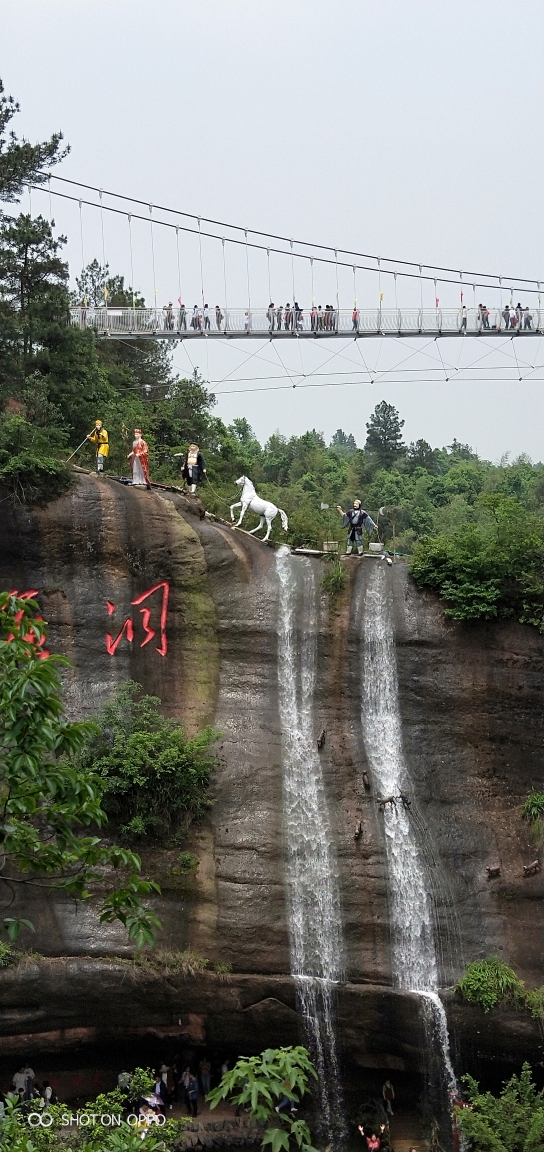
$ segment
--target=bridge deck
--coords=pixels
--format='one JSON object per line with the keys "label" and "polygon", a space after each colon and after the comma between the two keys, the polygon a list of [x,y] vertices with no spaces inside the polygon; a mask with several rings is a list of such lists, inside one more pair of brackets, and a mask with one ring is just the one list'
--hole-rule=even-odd
{"label": "bridge deck", "polygon": [[266,310],[210,310],[208,315],[201,309],[194,315],[183,309],[166,307],[162,309],[99,307],[71,308],[70,321],[75,327],[92,329],[101,337],[120,339],[164,339],[175,341],[182,339],[294,339],[366,338],[433,337],[438,335],[450,337],[481,336],[542,336],[544,329],[544,309],[524,310],[521,315],[521,323],[507,327],[503,314],[499,309],[491,310],[485,319],[478,309],[468,309],[464,317],[459,309],[412,309],[336,310],[319,314],[307,311],[282,315],[278,325],[277,311],[271,321]]}

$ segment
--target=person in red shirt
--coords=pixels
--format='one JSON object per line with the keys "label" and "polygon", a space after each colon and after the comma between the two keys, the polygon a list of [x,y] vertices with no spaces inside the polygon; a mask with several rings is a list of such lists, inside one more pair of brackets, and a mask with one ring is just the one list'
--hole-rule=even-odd
{"label": "person in red shirt", "polygon": [[379,1137],[378,1138],[374,1132],[371,1135],[366,1137],[366,1141],[369,1152],[379,1152],[381,1145],[381,1141]]}

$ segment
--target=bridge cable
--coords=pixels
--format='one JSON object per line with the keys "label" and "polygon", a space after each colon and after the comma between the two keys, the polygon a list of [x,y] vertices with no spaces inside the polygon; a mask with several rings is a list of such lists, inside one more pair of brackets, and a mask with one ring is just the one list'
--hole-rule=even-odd
{"label": "bridge cable", "polygon": [[[100,198],[100,208],[101,228],[102,250],[104,275],[106,276],[109,269],[106,261],[105,250],[104,224],[103,211],[103,204],[102,191],[101,189],[99,194]],[[104,299],[106,310],[108,305],[108,291],[107,284],[105,284],[103,289]]]}
{"label": "bridge cable", "polygon": [[134,284],[135,284],[134,276],[133,255],[132,235],[131,224],[131,215],[127,213],[127,219],[129,234],[130,263],[131,271],[131,283],[132,305],[133,311],[135,310],[136,302],[136,296]]}
{"label": "bridge cable", "polygon": [[272,302],[271,282],[270,267],[270,250],[271,249],[267,248],[267,262],[268,284],[268,292],[269,306]]}
{"label": "bridge cable", "polygon": [[182,304],[181,281],[180,259],[179,244],[179,230],[180,229],[176,228],[176,249],[177,261],[178,283],[178,303],[181,310]]}
{"label": "bridge cable", "polygon": [[[83,231],[82,208],[82,204],[79,200],[79,210],[80,232],[81,251],[82,267],[82,276],[84,273],[85,268],[84,251],[84,236]],[[84,304],[87,300],[86,295],[84,292]]]}
{"label": "bridge cable", "polygon": [[248,302],[248,331],[250,330],[251,324],[251,308],[250,285],[249,260],[248,249],[248,231],[245,229],[245,245],[246,267]]}
{"label": "bridge cable", "polygon": [[225,304],[225,330],[228,326],[228,310],[227,287],[226,267],[225,244],[225,237],[222,240],[223,269],[224,288]]}
{"label": "bridge cable", "polygon": [[[220,227],[242,232],[247,231],[243,226],[228,223],[211,218],[200,217],[203,221]],[[89,184],[61,177],[53,173],[52,178],[58,181],[94,191],[100,191],[97,187]],[[246,229],[251,235],[266,237],[288,243],[290,239],[281,235],[254,229]],[[159,210],[197,221],[198,215],[159,205],[155,205]],[[333,246],[312,242],[296,240],[297,245],[332,252],[336,251]],[[422,263],[421,268],[454,273],[459,276],[459,270],[449,266]],[[416,268],[420,267],[419,262],[390,258],[380,258],[387,263]],[[348,249],[337,249],[341,254],[354,256],[375,261],[376,257],[370,254]],[[108,191],[107,195],[114,198],[128,200],[134,203],[145,205],[146,201],[133,197]],[[498,280],[498,273],[485,273],[468,271],[467,275],[471,277]],[[506,277],[502,274],[505,279],[517,281],[527,284],[538,284],[536,278],[518,277]],[[424,277],[429,280],[433,277]],[[386,273],[390,270],[384,269]]]}
{"label": "bridge cable", "polygon": [[153,284],[154,290],[154,301],[155,311],[157,308],[157,293],[156,280],[155,257],[153,223],[153,218],[152,213],[153,209],[153,205],[149,203],[150,225],[151,248],[152,258]]}
{"label": "bridge cable", "polygon": [[[335,264],[346,267],[352,267],[352,261],[338,261],[338,251],[343,252],[345,250],[332,250],[337,252],[335,260],[319,256],[312,257],[300,252],[295,253],[297,259],[308,260],[313,258],[322,263]],[[402,277],[412,279],[419,279],[419,272],[396,272]],[[77,197],[52,190],[52,194],[64,199],[77,201]],[[451,283],[455,285],[459,284],[459,278],[454,279],[444,276],[437,279],[442,283]],[[117,209],[109,205],[104,205],[107,211],[121,215],[126,215],[126,210]],[[518,291],[537,295],[537,288],[521,287],[518,283]],[[226,239],[230,244],[245,245],[245,240],[230,237]],[[480,287],[493,291],[497,290],[497,285],[477,282]],[[161,220],[155,220],[156,224],[174,229],[177,225]],[[266,252],[266,246],[249,241],[249,246]],[[183,231],[193,234],[198,234],[196,229],[178,225]],[[209,232],[202,232],[203,235],[213,239],[221,239],[220,235]],[[274,251],[281,255],[289,255],[289,251],[271,247],[270,251]],[[372,266],[359,264],[358,267],[366,271],[376,272]],[[395,269],[382,268],[382,272],[386,275],[395,275]],[[93,207],[101,207],[92,201],[82,200],[86,205]],[[527,278],[523,283],[539,284],[537,280],[531,280]],[[133,213],[134,218],[145,220],[145,216]],[[423,279],[431,281],[435,278],[430,275],[423,275]],[[398,261],[398,263],[411,266],[416,266],[406,261]],[[40,191],[45,191],[41,186],[37,185],[33,189]],[[441,269],[433,265],[422,265],[422,267],[436,268]],[[325,245],[315,245],[319,248],[329,250]],[[254,230],[248,229],[248,233],[257,234]],[[513,277],[516,282],[523,279]],[[348,255],[357,255],[359,254],[347,252]],[[189,215],[180,211],[179,215]],[[491,274],[480,274],[482,275],[491,277]],[[377,257],[368,257],[374,261]],[[456,277],[460,277],[461,273],[456,273]],[[167,209],[159,209],[166,211],[174,211]],[[125,198],[133,201],[132,197]]]}

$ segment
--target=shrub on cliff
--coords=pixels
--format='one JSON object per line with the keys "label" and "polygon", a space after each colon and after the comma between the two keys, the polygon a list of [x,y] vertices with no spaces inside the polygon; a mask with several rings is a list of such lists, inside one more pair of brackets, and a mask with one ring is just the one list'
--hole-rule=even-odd
{"label": "shrub on cliff", "polygon": [[[142,897],[159,890],[157,884],[140,879],[140,859],[133,852],[113,845],[105,846],[99,835],[81,835],[83,827],[104,825],[107,817],[101,805],[103,784],[95,772],[77,765],[77,758],[93,726],[65,721],[61,693],[60,667],[70,662],[47,651],[45,627],[35,602],[4,593],[0,595],[0,889],[5,895],[5,909],[13,902],[14,892],[24,894],[25,886],[38,884],[41,892],[59,888],[76,900],[87,900],[99,886],[101,897],[101,922],[121,921],[138,947],[154,942],[154,929],[160,922],[142,906]],[[13,941],[23,926],[32,930],[32,923],[14,912],[3,919],[3,929]],[[110,878],[123,876],[117,887]]]}
{"label": "shrub on cliff", "polygon": [[456,1109],[457,1122],[463,1136],[468,1137],[473,1152],[541,1152],[544,1147],[544,1090],[538,1091],[532,1077],[530,1065],[524,1062],[520,1076],[514,1075],[503,1087],[498,1098],[490,1092],[480,1093],[478,1082],[468,1075],[463,1077],[466,1093],[470,1107]]}
{"label": "shrub on cliff", "polygon": [[211,802],[207,794],[211,771],[217,760],[209,751],[219,735],[209,725],[192,738],[187,737],[183,728],[177,722],[163,717],[159,710],[160,702],[158,698],[141,694],[141,685],[128,682],[117,691],[98,717],[98,730],[90,736],[82,760],[84,767],[93,769],[103,781],[105,810],[114,818],[125,836],[151,836],[155,839],[166,840],[176,830],[186,830],[192,820],[201,818]]}
{"label": "shrub on cliff", "polygon": [[456,986],[456,991],[460,992],[464,999],[471,1003],[478,1004],[487,1012],[500,1003],[510,1003],[520,1008],[528,1008],[536,1019],[544,1017],[543,989],[529,990],[511,967],[494,956],[470,963]]}
{"label": "shrub on cliff", "polygon": [[544,546],[544,526],[540,517],[527,511],[515,497],[495,495],[479,497],[477,502],[481,517],[478,523],[468,524],[438,536],[425,536],[415,545],[411,568],[414,579],[420,586],[434,589],[446,603],[445,614],[456,620],[507,618],[542,627],[544,612],[544,583],[543,578]]}
{"label": "shrub on cliff", "polygon": [[27,504],[44,504],[67,491],[73,482],[72,478],[63,461],[56,457],[52,445],[59,451],[67,438],[58,430],[38,428],[21,414],[9,414],[0,419],[0,494]]}

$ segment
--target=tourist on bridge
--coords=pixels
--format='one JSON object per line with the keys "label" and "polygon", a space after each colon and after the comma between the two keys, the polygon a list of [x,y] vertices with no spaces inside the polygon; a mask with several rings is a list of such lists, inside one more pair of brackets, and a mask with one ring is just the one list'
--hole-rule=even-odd
{"label": "tourist on bridge", "polygon": [[109,440],[108,433],[104,427],[102,421],[98,419],[95,422],[95,428],[87,437],[92,443],[96,444],[96,464],[98,473],[104,472],[104,460],[108,457],[109,451]]}
{"label": "tourist on bridge", "polygon": [[509,329],[510,315],[510,310],[507,304],[502,312],[502,316],[504,321],[505,329]]}
{"label": "tourist on bridge", "polygon": [[266,313],[269,324],[269,332],[271,333],[274,331],[276,315],[275,307],[273,302],[270,302]]}
{"label": "tourist on bridge", "polygon": [[282,316],[283,310],[281,304],[276,311],[276,324],[278,332],[281,332],[282,324]]}
{"label": "tourist on bridge", "polygon": [[341,506],[337,506],[337,510],[342,516],[342,526],[349,528],[346,552],[348,555],[352,553],[354,542],[357,546],[358,554],[363,555],[363,547],[362,532],[364,527],[369,536],[376,529],[376,525],[366,511],[362,507],[361,502],[358,498],[353,501],[353,507],[345,513]]}
{"label": "tourist on bridge", "polygon": [[463,305],[461,311],[461,331],[466,334],[467,328],[468,314],[467,309],[465,305]]}
{"label": "tourist on bridge", "polygon": [[211,328],[210,322],[209,309],[207,304],[205,304],[203,309],[203,313],[204,329],[209,331]]}
{"label": "tourist on bridge", "polygon": [[147,443],[143,439],[141,429],[137,428],[134,431],[134,438],[132,449],[127,458],[131,460],[132,472],[132,482],[134,486],[145,487],[150,491],[151,487],[149,476],[149,451]]}
{"label": "tourist on bridge", "polygon": [[180,306],[179,310],[178,331],[187,330],[187,314],[186,309],[184,304],[178,297],[178,301]]}
{"label": "tourist on bridge", "polygon": [[166,331],[173,331],[174,327],[174,322],[173,305],[171,301],[162,308],[165,314],[164,327]]}
{"label": "tourist on bridge", "polygon": [[[197,486],[203,479],[206,474],[204,458],[197,444],[191,444],[183,457],[181,473],[189,487],[190,494],[195,494]],[[175,456],[182,455],[176,452]]]}
{"label": "tourist on bridge", "polygon": [[222,323],[224,318],[223,314],[219,305],[216,305],[215,308],[216,326],[218,331],[221,331]]}

